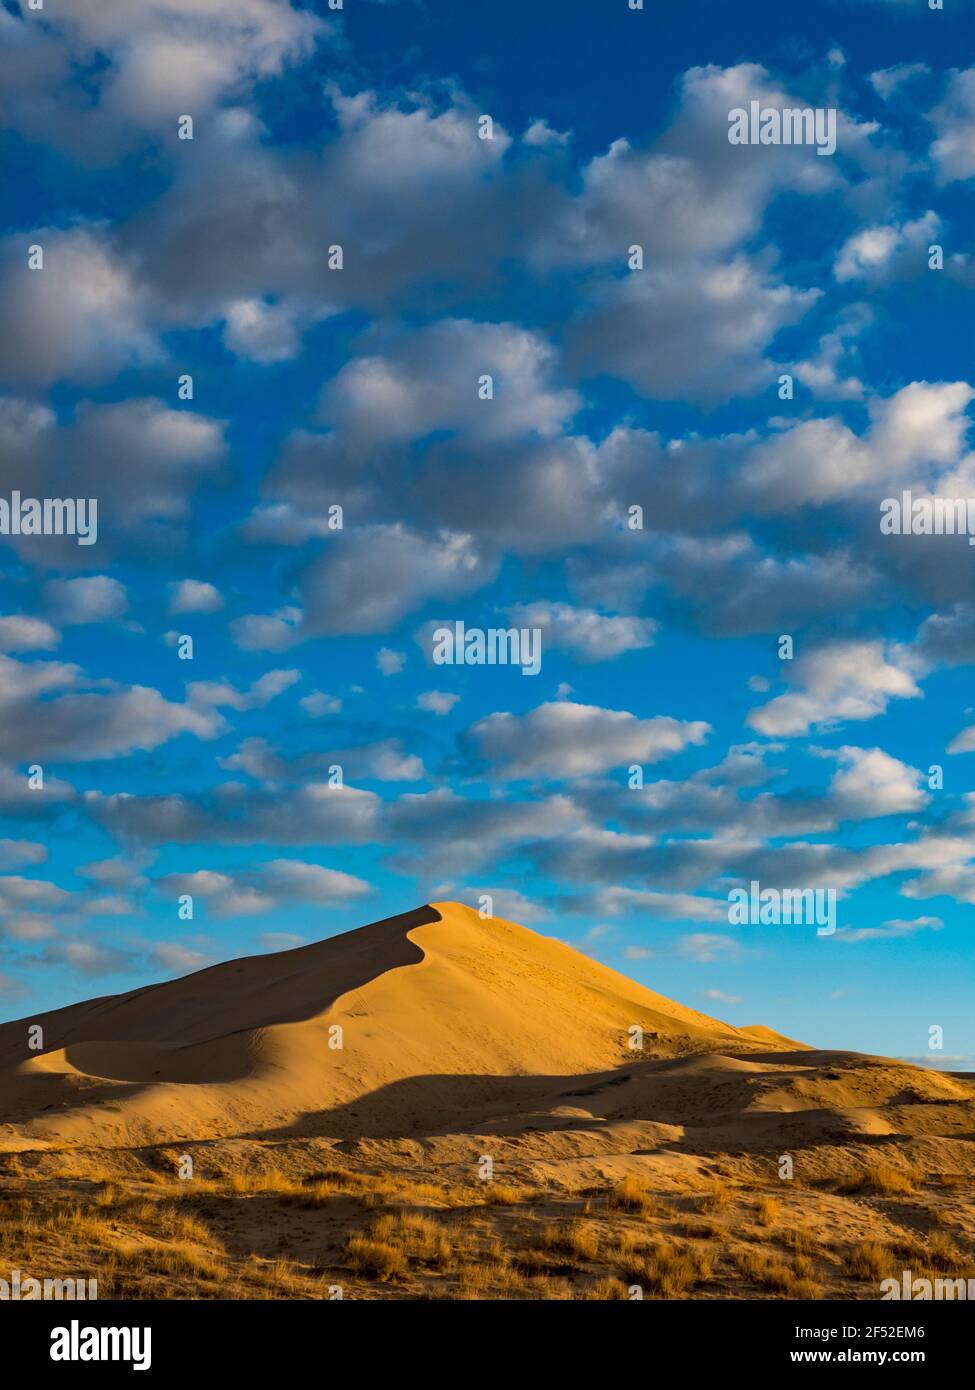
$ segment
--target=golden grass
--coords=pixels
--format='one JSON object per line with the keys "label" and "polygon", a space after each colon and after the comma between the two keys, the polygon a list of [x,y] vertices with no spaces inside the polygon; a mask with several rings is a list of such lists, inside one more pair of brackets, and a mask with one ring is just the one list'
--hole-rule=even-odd
{"label": "golden grass", "polygon": [[657,1243],[622,1259],[620,1263],[620,1272],[629,1285],[638,1284],[646,1293],[665,1298],[678,1297],[711,1278],[715,1261],[714,1252],[691,1246],[680,1248]]}
{"label": "golden grass", "polygon": [[822,1252],[822,1244],[811,1230],[806,1226],[796,1226],[782,1231],[778,1237],[784,1245],[796,1255],[805,1255]]}
{"label": "golden grass", "polygon": [[[11,1266],[64,1278],[79,1271],[98,1279],[100,1298],[329,1298],[337,1285],[346,1297],[624,1301],[634,1285],[647,1298],[688,1298],[707,1294],[796,1298],[849,1296],[848,1277],[870,1283],[904,1268],[929,1278],[970,1272],[975,1256],[967,1253],[961,1194],[936,1193],[931,1202],[958,1217],[940,1227],[916,1190],[920,1179],[913,1171],[876,1164],[843,1185],[857,1196],[914,1194],[917,1216],[927,1215],[928,1237],[850,1244],[818,1237],[808,1225],[784,1226],[781,1192],[713,1169],[711,1181],[689,1180],[663,1197],[639,1174],[573,1191],[506,1182],[484,1184],[467,1179],[460,1163],[421,1173],[408,1167],[365,1171],[307,1158],[289,1169],[276,1150],[284,1171],[265,1162],[261,1171],[222,1173],[213,1153],[206,1156],[207,1176],[182,1182],[165,1170],[160,1180],[148,1177],[147,1162],[164,1163],[157,1150],[122,1155],[116,1173],[82,1155],[72,1155],[73,1175],[63,1181],[3,1168],[8,1190],[0,1197],[0,1248]],[[811,1187],[803,1216],[818,1223]],[[836,1192],[837,1180],[824,1175],[815,1186]]]}
{"label": "golden grass", "polygon": [[852,1277],[863,1280],[879,1280],[887,1276],[893,1268],[894,1262],[891,1250],[874,1241],[867,1241],[856,1246],[849,1252],[846,1263],[848,1271]]}
{"label": "golden grass", "polygon": [[224,1262],[206,1250],[187,1242],[175,1242],[162,1246],[148,1246],[116,1250],[117,1261],[130,1272],[154,1273],[169,1276],[186,1275],[214,1279],[223,1279],[226,1271]]}
{"label": "golden grass", "polygon": [[861,1194],[868,1195],[891,1196],[909,1195],[915,1192],[919,1178],[915,1173],[898,1169],[888,1165],[881,1164],[867,1168],[863,1174],[840,1183],[836,1190],[843,1195]]}
{"label": "golden grass", "polygon": [[370,1233],[372,1238],[382,1244],[395,1245],[407,1258],[421,1263],[445,1266],[452,1262],[453,1247],[444,1230],[438,1222],[415,1212],[398,1211],[383,1215],[373,1222]]}
{"label": "golden grass", "polygon": [[586,1301],[629,1301],[630,1295],[628,1288],[618,1279],[613,1276],[600,1280],[586,1288],[581,1294],[581,1298]]}
{"label": "golden grass", "polygon": [[971,1274],[975,1260],[962,1254],[949,1238],[940,1231],[928,1237],[924,1245],[925,1262],[931,1268],[940,1272]]}
{"label": "golden grass", "polygon": [[695,1239],[714,1239],[722,1233],[723,1227],[717,1222],[704,1218],[698,1219],[684,1219],[677,1223],[677,1228],[683,1235]]}
{"label": "golden grass", "polygon": [[770,1196],[761,1196],[758,1201],[756,1211],[758,1221],[762,1226],[770,1227],[776,1224],[780,1215],[781,1207],[777,1199]]}
{"label": "golden grass", "polygon": [[661,1210],[660,1201],[650,1192],[647,1180],[634,1176],[627,1176],[611,1189],[607,1199],[608,1205],[612,1208],[644,1216],[658,1215]]}
{"label": "golden grass", "polygon": [[555,1251],[582,1262],[594,1261],[599,1253],[599,1242],[596,1232],[592,1227],[579,1222],[570,1222],[557,1225],[548,1225],[542,1233],[541,1244],[546,1250]]}
{"label": "golden grass", "polygon": [[517,1205],[531,1199],[529,1189],[510,1184],[491,1182],[485,1185],[482,1201],[489,1205]]}
{"label": "golden grass", "polygon": [[407,1266],[406,1256],[399,1247],[355,1233],[347,1239],[345,1249],[346,1263],[352,1271],[371,1279],[387,1281],[403,1274]]}
{"label": "golden grass", "polygon": [[226,1183],[230,1191],[242,1195],[261,1194],[283,1196],[294,1196],[300,1194],[302,1190],[301,1185],[277,1171],[272,1171],[254,1174],[233,1174]]}
{"label": "golden grass", "polygon": [[726,1209],[731,1202],[732,1190],[727,1182],[720,1178],[714,1180],[708,1184],[703,1192],[694,1198],[695,1210],[704,1213],[713,1213]]}
{"label": "golden grass", "polygon": [[763,1289],[797,1299],[815,1299],[821,1295],[821,1289],[809,1276],[811,1266],[809,1261],[804,1259],[790,1266],[776,1256],[760,1251],[749,1250],[736,1252],[734,1258],[739,1271],[743,1276]]}

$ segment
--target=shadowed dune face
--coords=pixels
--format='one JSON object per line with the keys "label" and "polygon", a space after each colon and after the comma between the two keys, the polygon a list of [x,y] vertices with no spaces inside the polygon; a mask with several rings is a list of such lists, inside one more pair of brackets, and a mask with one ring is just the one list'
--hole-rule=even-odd
{"label": "shadowed dune face", "polygon": [[[123,1141],[130,1126],[139,1137],[172,1137],[192,1131],[226,1133],[238,1128],[245,1110],[260,1125],[260,1098],[233,1095],[234,1082],[246,1087],[264,1065],[267,1029],[300,1030],[302,1024],[324,1018],[339,998],[350,998],[384,972],[418,964],[424,956],[408,932],[439,917],[431,907],[425,906],[322,943],[274,954],[231,961],[177,980],[0,1025],[0,1147],[12,1123],[42,1137],[51,1132],[59,1139],[114,1143]],[[43,1029],[44,1052],[28,1049],[28,1027],[36,1023]],[[300,1084],[293,1099],[298,1108],[305,1102]],[[300,1033],[295,1032],[295,1048],[301,1052]]]}
{"label": "shadowed dune face", "polygon": [[[216,1050],[226,1037],[275,1025],[301,1022],[325,1012],[341,996],[368,983],[381,973],[421,961],[423,952],[408,938],[410,930],[439,918],[433,908],[425,906],[326,941],[278,953],[232,960],[167,983],[92,1000],[59,1010],[0,1025],[0,1070],[16,1065],[30,1056],[26,1048],[27,1024],[39,1024],[44,1028],[45,1050],[66,1049],[70,1063],[85,1071],[95,1061],[104,1069],[95,1074],[122,1080],[147,1080],[138,1047],[180,1050],[203,1044]],[[189,1081],[203,1078],[184,1075],[173,1079]]]}

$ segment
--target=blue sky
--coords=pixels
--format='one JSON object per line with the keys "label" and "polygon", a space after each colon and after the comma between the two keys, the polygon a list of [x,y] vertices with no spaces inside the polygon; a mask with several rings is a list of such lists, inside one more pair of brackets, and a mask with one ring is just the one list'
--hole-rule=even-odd
{"label": "blue sky", "polygon": [[[492,4],[347,2],[341,12],[277,0],[75,0],[70,11],[0,8],[0,84],[6,197],[0,239],[0,496],[97,498],[97,544],[51,535],[0,537],[0,1017],[13,1018],[245,954],[322,938],[434,898],[480,901],[705,1011],[820,1043],[972,1067],[975,862],[974,554],[963,536],[881,535],[880,504],[887,496],[974,497],[972,321],[975,70],[960,68],[972,5],[899,0],[777,5]],[[755,879],[764,886],[836,889],[838,930],[728,925],[728,890]],[[431,627],[539,626],[542,670],[432,664]],[[837,110],[838,148],[729,145],[728,114],[750,102]]]}

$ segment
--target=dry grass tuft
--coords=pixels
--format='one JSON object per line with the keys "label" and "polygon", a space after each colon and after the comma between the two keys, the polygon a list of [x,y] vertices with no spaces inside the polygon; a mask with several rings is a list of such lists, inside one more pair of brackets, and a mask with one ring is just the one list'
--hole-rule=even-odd
{"label": "dry grass tuft", "polygon": [[345,1248],[346,1262],[352,1271],[365,1277],[384,1282],[404,1275],[407,1265],[406,1256],[401,1249],[387,1242],[379,1241],[356,1233],[348,1238]]}
{"label": "dry grass tuft", "polygon": [[668,1298],[677,1297],[708,1281],[713,1273],[715,1257],[711,1251],[691,1246],[679,1248],[657,1244],[642,1251],[620,1261],[620,1271],[629,1284],[638,1284],[653,1296]]}
{"label": "dry grass tuft", "polygon": [[887,1276],[893,1268],[894,1262],[892,1251],[874,1241],[862,1242],[851,1250],[847,1258],[847,1269],[852,1277],[863,1280],[879,1280]]}
{"label": "dry grass tuft", "polygon": [[599,1242],[595,1231],[592,1227],[579,1222],[571,1222],[559,1225],[551,1225],[545,1228],[541,1238],[543,1248],[569,1256],[578,1261],[585,1262],[594,1260],[599,1252]]}
{"label": "dry grass tuft", "polygon": [[628,1212],[645,1217],[659,1215],[662,1209],[661,1204],[654,1194],[650,1192],[648,1183],[644,1179],[633,1176],[627,1176],[612,1188],[608,1196],[608,1203],[611,1208]]}
{"label": "dry grass tuft", "polygon": [[844,1195],[862,1194],[867,1195],[892,1196],[910,1195],[915,1191],[919,1180],[918,1175],[911,1172],[880,1164],[866,1169],[863,1174],[840,1183],[835,1190]]}
{"label": "dry grass tuft", "polygon": [[759,1224],[765,1227],[770,1227],[776,1224],[781,1212],[781,1206],[776,1198],[769,1196],[761,1196],[757,1204],[757,1217]]}
{"label": "dry grass tuft", "polygon": [[727,1208],[731,1202],[732,1190],[727,1182],[719,1178],[709,1183],[704,1191],[694,1198],[696,1210],[703,1213],[712,1213],[721,1211]]}
{"label": "dry grass tuft", "polygon": [[736,1252],[735,1262],[741,1274],[747,1279],[768,1291],[797,1299],[817,1299],[821,1293],[819,1286],[809,1277],[811,1266],[809,1261],[804,1259],[792,1266],[772,1255],[759,1251],[748,1251]]}

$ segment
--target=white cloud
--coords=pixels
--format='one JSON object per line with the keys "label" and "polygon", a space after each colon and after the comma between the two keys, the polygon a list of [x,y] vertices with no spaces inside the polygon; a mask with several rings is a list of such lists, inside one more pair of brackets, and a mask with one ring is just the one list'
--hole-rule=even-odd
{"label": "white cloud", "polygon": [[202,708],[191,699],[185,704],[168,701],[157,690],[140,685],[125,686],[109,681],[90,682],[77,666],[42,660],[23,665],[10,657],[0,656],[0,754],[14,762],[51,757],[72,761],[87,761],[120,756],[136,750],[150,750],[185,732],[202,739],[212,739],[223,731],[223,721],[213,708]]}
{"label": "white cloud", "polygon": [[125,587],[119,580],[103,575],[63,580],[52,580],[44,586],[43,593],[45,601],[61,624],[65,626],[114,621],[122,616],[128,608],[128,595]]}
{"label": "white cloud", "polygon": [[210,613],[220,610],[224,605],[223,597],[213,584],[189,579],[172,582],[170,589],[170,600],[168,610],[170,614],[199,612]]}
{"label": "white cloud", "polygon": [[14,868],[42,864],[48,857],[48,848],[42,844],[23,840],[0,839],[0,869],[7,870]]}
{"label": "white cloud", "polygon": [[[21,486],[23,476],[30,475],[33,496],[90,497],[99,502],[98,555],[104,561],[122,549],[144,559],[155,550],[171,555],[181,538],[180,527],[190,517],[192,492],[204,478],[215,476],[225,459],[224,425],[185,408],[173,409],[156,399],[139,397],[103,404],[80,400],[62,424],[49,412],[26,412],[23,403],[0,403],[0,432],[9,466],[18,465],[10,486]],[[75,537],[23,536],[8,538],[22,557],[49,571],[53,561],[68,560],[73,568],[79,559]]]}
{"label": "white cloud", "polygon": [[101,102],[117,121],[153,125],[165,120],[175,121],[184,111],[200,113],[240,85],[281,73],[287,63],[309,52],[325,29],[322,19],[283,0],[143,0],[135,9],[125,0],[74,0],[71,6],[50,18],[58,31],[66,35],[73,58],[90,62],[97,56],[109,61],[102,71],[96,66],[93,81],[101,92]]}
{"label": "white cloud", "polygon": [[57,646],[60,640],[60,634],[52,625],[41,619],[26,615],[12,615],[0,617],[0,651],[18,651],[49,650]]}
{"label": "white cloud", "polygon": [[916,77],[927,74],[930,70],[926,63],[919,62],[904,63],[878,70],[870,74],[869,81],[882,99],[888,101],[902,86]]}
{"label": "white cloud", "polygon": [[252,684],[247,691],[241,691],[227,682],[201,681],[191,682],[187,687],[188,702],[200,709],[232,708],[240,711],[261,708],[300,680],[300,671],[293,669],[274,669],[265,673]]}
{"label": "white cloud", "polygon": [[525,925],[547,920],[551,915],[545,904],[536,898],[529,898],[515,889],[483,887],[479,885],[474,891],[474,899],[471,905],[478,908],[482,894],[491,897],[492,916]]}
{"label": "white cloud", "polygon": [[914,382],[888,397],[869,400],[870,426],[864,435],[857,435],[838,418],[805,420],[753,446],[739,476],[741,505],[750,504],[761,512],[790,511],[807,504],[820,504],[883,487],[884,491],[869,499],[875,506],[897,481],[919,485],[936,479],[948,467],[957,466],[963,455],[970,422],[965,413],[975,394],[967,382],[936,383]]}
{"label": "white cloud", "polygon": [[[6,237],[0,245],[0,313],[7,327],[0,344],[0,371],[9,380],[44,385],[64,378],[85,381],[109,378],[124,367],[149,363],[162,357],[160,343],[148,326],[150,307],[146,291],[140,287],[133,263],[111,243],[105,229],[79,227],[67,230],[43,228]],[[28,270],[28,247],[43,248],[44,269]]]}
{"label": "white cloud", "polygon": [[40,965],[67,966],[82,975],[94,978],[130,971],[136,961],[133,953],[102,942],[58,939],[47,946],[41,956],[35,958]]}
{"label": "white cloud", "polygon": [[187,974],[204,968],[211,963],[209,958],[200,952],[176,942],[161,942],[154,945],[149,956],[149,963],[175,975]]}
{"label": "white cloud", "polygon": [[942,183],[968,179],[975,176],[975,66],[965,70],[952,72],[944,100],[927,115],[937,131],[937,137],[932,146],[931,154]]}
{"label": "white cloud", "polygon": [[28,996],[31,991],[25,984],[7,973],[0,973],[0,1001],[13,1001]]}
{"label": "white cloud", "polygon": [[[494,443],[526,434],[555,435],[580,404],[576,394],[555,384],[556,351],[538,335],[510,323],[495,324],[443,318],[432,325],[394,339],[384,354],[353,358],[323,392],[323,417],[361,447],[385,442],[413,440],[437,430],[459,431],[483,443]],[[479,380],[487,374],[493,379],[493,399],[480,399]]]}
{"label": "white cloud", "polygon": [[421,693],[417,698],[417,707],[421,710],[440,716],[446,716],[460,700],[460,696],[456,694],[432,690]]}
{"label": "white cloud", "polygon": [[336,759],[352,768],[353,775],[360,777],[370,777],[383,781],[417,781],[427,775],[420,757],[405,753],[400,742],[395,739],[388,739],[336,754]]}
{"label": "white cloud", "polygon": [[284,651],[302,641],[301,628],[302,610],[289,604],[270,615],[250,614],[231,621],[230,630],[234,641],[239,648],[246,651],[266,651],[273,652]]}
{"label": "white cloud", "polygon": [[342,712],[342,702],[340,698],[331,696],[323,692],[316,690],[298,701],[299,706],[310,716],[315,718],[330,714]]}
{"label": "white cloud", "polygon": [[836,750],[822,750],[822,756],[834,758],[841,764],[830,784],[830,794],[838,818],[866,819],[886,815],[913,813],[921,809],[929,799],[920,786],[923,774],[878,748],[867,749],[844,745]]}
{"label": "white cloud", "polygon": [[947,747],[947,753],[954,754],[975,751],[975,725],[970,725],[954,737]]}
{"label": "white cloud", "polygon": [[919,663],[907,649],[892,645],[888,649],[879,641],[852,640],[838,642],[810,650],[791,663],[783,663],[787,680],[796,688],[751,711],[747,718],[748,725],[765,735],[789,737],[807,733],[812,726],[828,727],[845,722],[870,719],[884,712],[890,700],[919,698],[922,694],[915,681]]}
{"label": "white cloud", "polygon": [[574,607],[568,604],[539,601],[508,609],[509,617],[515,626],[542,629],[544,649],[562,649],[586,662],[596,662],[614,659],[627,652],[652,646],[659,625],[651,618],[604,615],[592,609]]}
{"label": "white cloud", "polygon": [[532,121],[521,137],[523,144],[533,147],[542,148],[563,147],[567,145],[571,137],[568,133],[555,131],[544,119],[537,119]]}
{"label": "white cloud", "polygon": [[837,255],[833,270],[836,279],[841,283],[862,278],[872,282],[889,279],[899,274],[912,275],[927,271],[928,247],[938,239],[942,223],[937,214],[929,210],[911,222],[882,224],[865,228],[855,233],[844,242]]}
{"label": "white cloud", "polygon": [[522,717],[509,713],[494,713],[472,725],[466,736],[491,766],[492,775],[507,780],[534,777],[577,777],[634,764],[651,763],[683,751],[689,745],[703,743],[711,727],[702,721],[685,722],[664,716],[641,720],[631,713],[561,701],[540,705]]}
{"label": "white cloud", "polygon": [[376,667],[386,677],[398,674],[403,670],[406,662],[406,653],[383,647],[379,649],[376,658]]}
{"label": "white cloud", "polygon": [[190,873],[168,875],[156,881],[161,891],[175,895],[188,894],[212,902],[214,914],[219,917],[233,917],[265,913],[289,902],[297,902],[328,906],[334,903],[362,897],[372,891],[366,882],[353,876],[318,865],[290,859],[276,859],[244,874],[234,875],[216,871],[200,870]]}
{"label": "white cloud", "polygon": [[226,322],[223,338],[228,349],[237,355],[262,364],[274,364],[292,359],[299,353],[300,337],[296,329],[295,313],[285,306],[272,304],[256,299],[234,301],[225,308]]}
{"label": "white cloud", "polygon": [[491,579],[496,571],[496,561],[485,556],[471,535],[442,530],[433,535],[424,535],[400,524],[359,527],[355,532],[338,533],[325,552],[302,577],[302,591],[305,602],[304,630],[311,635],[354,635],[383,632],[428,599],[466,594]]}
{"label": "white cloud", "polygon": [[305,938],[293,933],[272,932],[260,934],[257,939],[263,950],[270,952],[276,952],[295,949],[305,944]]}
{"label": "white cloud", "polygon": [[671,893],[633,889],[621,886],[612,886],[599,891],[594,900],[594,910],[603,915],[614,915],[636,912],[664,920],[727,921],[727,901],[685,893]]}
{"label": "white cloud", "polygon": [[925,930],[939,931],[943,929],[944,924],[941,918],[930,916],[923,916],[915,919],[895,919],[884,922],[881,926],[873,928],[839,928],[835,933],[836,939],[854,943],[869,940],[898,940]]}
{"label": "white cloud", "polygon": [[283,800],[279,789],[250,788],[233,782],[199,794],[139,795],[85,793],[85,804],[91,815],[113,835],[145,844],[171,843],[270,844],[286,846],[371,843],[380,835],[379,816],[381,803],[373,793],[347,786],[338,789],[325,782],[312,782],[293,788]]}
{"label": "white cloud", "polygon": [[729,263],[705,266],[692,274],[675,274],[673,267],[651,267],[610,282],[594,293],[591,305],[579,318],[573,336],[574,352],[588,371],[616,375],[650,398],[684,398],[697,402],[713,402],[752,391],[769,382],[774,368],[764,357],[779,330],[798,321],[820,296],[819,290],[799,290],[771,281],[761,267],[741,255]]}
{"label": "white cloud", "polygon": [[718,934],[694,933],[679,938],[675,948],[678,954],[685,955],[702,964],[713,963],[723,959],[734,959],[741,954],[742,948],[735,939]]}

